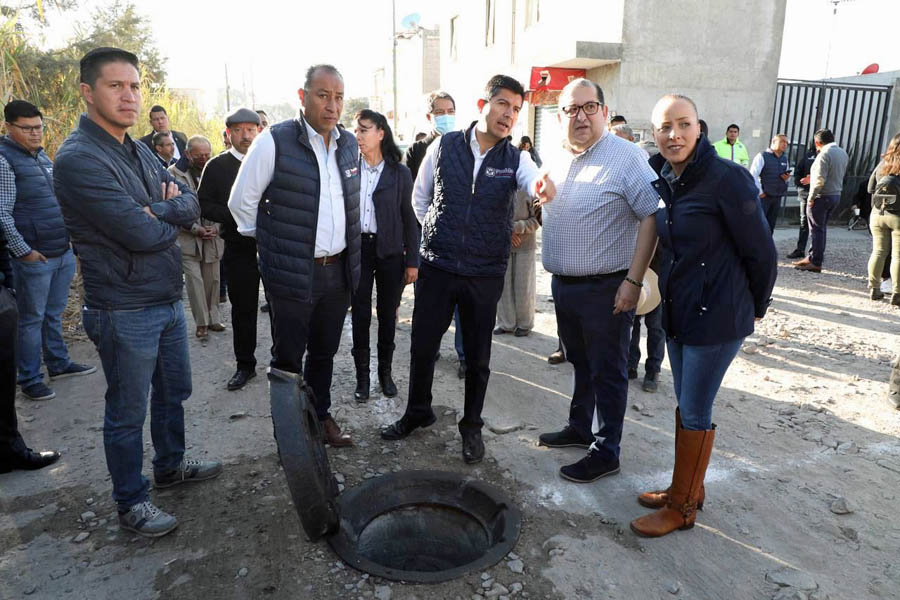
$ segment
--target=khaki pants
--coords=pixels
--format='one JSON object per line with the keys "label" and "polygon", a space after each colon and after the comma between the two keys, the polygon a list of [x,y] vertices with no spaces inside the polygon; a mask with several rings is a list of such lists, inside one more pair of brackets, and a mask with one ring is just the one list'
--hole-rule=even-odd
{"label": "khaki pants", "polygon": [[900,215],[886,212],[883,216],[879,211],[873,209],[869,219],[873,242],[873,250],[868,263],[868,284],[870,289],[880,289],[881,279],[885,261],[890,251],[891,255],[891,280],[893,294],[900,294]]}
{"label": "khaki pants", "polygon": [[191,309],[196,326],[200,327],[220,323],[219,308],[218,309],[220,277],[220,266],[219,261],[211,262],[201,262],[194,257],[182,255],[182,261],[186,288]]}
{"label": "khaki pants", "polygon": [[517,252],[512,252],[509,259],[502,295],[498,304],[497,315],[497,326],[508,331],[513,331],[517,328],[530,331],[534,325],[536,282],[535,264],[536,254],[535,250],[525,250]]}

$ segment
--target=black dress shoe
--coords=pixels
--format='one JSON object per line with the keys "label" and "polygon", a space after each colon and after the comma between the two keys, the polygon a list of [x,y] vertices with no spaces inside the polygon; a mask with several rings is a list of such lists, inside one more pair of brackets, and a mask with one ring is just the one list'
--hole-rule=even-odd
{"label": "black dress shoe", "polygon": [[794,250],[794,251],[787,255],[786,256],[786,257],[791,259],[800,258],[804,257],[806,254],[803,250],[797,249]]}
{"label": "black dress shoe", "polygon": [[459,379],[465,379],[467,371],[467,367],[465,361],[460,361],[457,374]]}
{"label": "black dress shoe", "polygon": [[357,402],[366,402],[369,398],[370,379],[367,373],[364,375],[357,375],[357,384],[354,393],[354,397]]}
{"label": "black dress shoe", "polygon": [[525,329],[521,328],[516,328],[514,332],[514,336],[517,337],[525,337],[529,335],[530,334],[530,330]]}
{"label": "black dress shoe", "polygon": [[478,430],[465,430],[461,431],[462,439],[462,453],[464,462],[468,464],[473,464],[481,462],[484,456],[484,446],[480,429]]}
{"label": "black dress shoe", "polygon": [[260,306],[260,311],[264,313],[269,313],[270,311],[270,306],[268,302]]}
{"label": "black dress shoe", "polygon": [[22,450],[12,450],[7,454],[0,456],[0,473],[7,473],[13,470],[36,470],[41,469],[56,462],[60,457],[59,453],[55,451],[46,451],[36,452],[27,447]]}
{"label": "black dress shoe", "polygon": [[238,369],[227,384],[227,391],[235,391],[244,387],[248,381],[256,376],[255,370]]}
{"label": "black dress shoe", "polygon": [[637,369],[635,368],[628,368],[627,372],[627,376],[629,380],[637,379],[638,375]]}
{"label": "black dress shoe", "polygon": [[404,439],[408,436],[416,429],[420,427],[425,428],[435,423],[436,417],[433,413],[431,416],[423,421],[416,422],[405,416],[395,422],[382,430],[380,434],[382,439],[392,441]]}
{"label": "black dress shoe", "polygon": [[398,392],[396,385],[392,378],[392,373],[389,369],[388,371],[380,372],[378,376],[382,390],[382,394],[386,397],[395,397]]}
{"label": "black dress shoe", "polygon": [[500,327],[496,327],[493,331],[494,336],[495,335],[500,335],[509,333],[510,332]]}

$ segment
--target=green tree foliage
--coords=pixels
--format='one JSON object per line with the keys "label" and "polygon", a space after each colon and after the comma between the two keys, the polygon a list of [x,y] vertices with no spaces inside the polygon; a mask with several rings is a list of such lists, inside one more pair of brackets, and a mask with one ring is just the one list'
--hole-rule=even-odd
{"label": "green tree foliage", "polygon": [[351,129],[353,126],[353,120],[355,116],[360,110],[369,108],[369,100],[365,97],[359,97],[355,98],[349,98],[345,101],[341,118],[341,122],[346,128]]}
{"label": "green tree foliage", "polygon": [[[88,50],[100,46],[117,46],[135,53],[141,61],[142,103],[144,116],[151,105],[158,104],[166,107],[173,127],[190,135],[199,133],[209,138],[215,150],[222,150],[221,121],[207,118],[190,98],[182,96],[166,87],[165,60],[151,37],[152,25],[130,2],[117,1],[95,11],[87,23],[77,27],[74,36],[63,49],[42,50],[23,23],[41,8],[40,3],[22,2],[15,6],[4,5],[2,12],[6,18],[0,25],[0,98],[3,104],[12,99],[24,99],[38,106],[44,115],[45,127],[44,145],[51,157],[74,126],[84,109],[79,86],[79,60]],[[51,6],[58,10],[68,8],[72,0],[43,0],[41,9],[45,11]],[[139,137],[151,130],[146,117],[131,130],[132,137]],[[44,22],[38,17],[38,27]]]}

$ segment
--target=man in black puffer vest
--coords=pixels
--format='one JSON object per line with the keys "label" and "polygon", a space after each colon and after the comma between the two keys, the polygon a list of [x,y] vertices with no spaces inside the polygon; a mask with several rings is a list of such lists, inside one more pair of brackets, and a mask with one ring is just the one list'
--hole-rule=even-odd
{"label": "man in black puffer vest", "polygon": [[449,326],[456,305],[459,309],[467,369],[465,379],[465,411],[459,427],[463,440],[463,460],[469,464],[481,461],[484,454],[481,414],[488,381],[492,332],[511,247],[513,203],[518,188],[552,198],[552,184],[540,174],[528,153],[519,151],[509,140],[524,100],[524,90],[519,82],[508,76],[496,75],[487,83],[484,97],[477,102],[481,117],[466,130],[446,133],[429,148],[418,173],[413,195],[414,208],[423,227],[420,254],[421,261],[412,326],[410,387],[405,415],[380,433],[384,440],[403,439],[418,427],[427,427],[435,421],[431,391],[436,353],[442,336]]}
{"label": "man in black puffer vest", "polygon": [[273,125],[258,136],[240,167],[228,204],[240,234],[257,238],[260,270],[270,307],[273,339],[271,367],[284,371],[301,373],[312,390],[317,414],[324,428],[326,442],[334,447],[352,445],[351,437],[343,433],[330,414],[330,392],[334,356],[338,349],[350,297],[360,278],[361,227],[359,211],[359,149],[353,135],[337,126],[343,107],[344,86],[341,74],[332,65],[315,65],[307,71],[305,83],[298,93],[304,108],[297,118]]}

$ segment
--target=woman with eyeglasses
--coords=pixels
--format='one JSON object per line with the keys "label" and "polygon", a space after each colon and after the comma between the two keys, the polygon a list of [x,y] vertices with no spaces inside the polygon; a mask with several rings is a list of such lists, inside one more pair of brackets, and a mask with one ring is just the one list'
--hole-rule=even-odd
{"label": "woman with eyeglasses", "polygon": [[357,384],[354,396],[359,403],[369,400],[370,378],[369,374],[370,356],[369,332],[371,320],[373,283],[377,291],[376,310],[378,322],[377,352],[378,362],[377,372],[383,395],[387,397],[397,396],[397,389],[392,377],[392,362],[397,314],[404,286],[416,281],[418,272],[418,227],[411,200],[413,182],[409,169],[400,163],[401,153],[394,140],[390,126],[383,114],[367,109],[357,112],[355,132],[360,151],[361,272],[359,285],[352,299],[352,353],[355,363]]}
{"label": "woman with eyeglasses", "polygon": [[774,286],[777,264],[775,249],[753,179],[745,167],[719,157],[707,138],[700,133],[696,104],[685,96],[670,94],[658,100],[651,118],[659,153],[650,159],[650,164],[660,177],[654,184],[661,198],[660,210],[655,214],[662,258],[659,279],[668,352],[678,406],[675,415],[675,464],[670,488],[640,494],[638,503],[659,510],[631,522],[631,529],[642,536],[661,537],[675,530],[692,528],[705,497],[704,478],[714,444],[715,426],[712,422],[713,402],[727,370],[746,336],[754,331],[754,321],[765,316]]}

